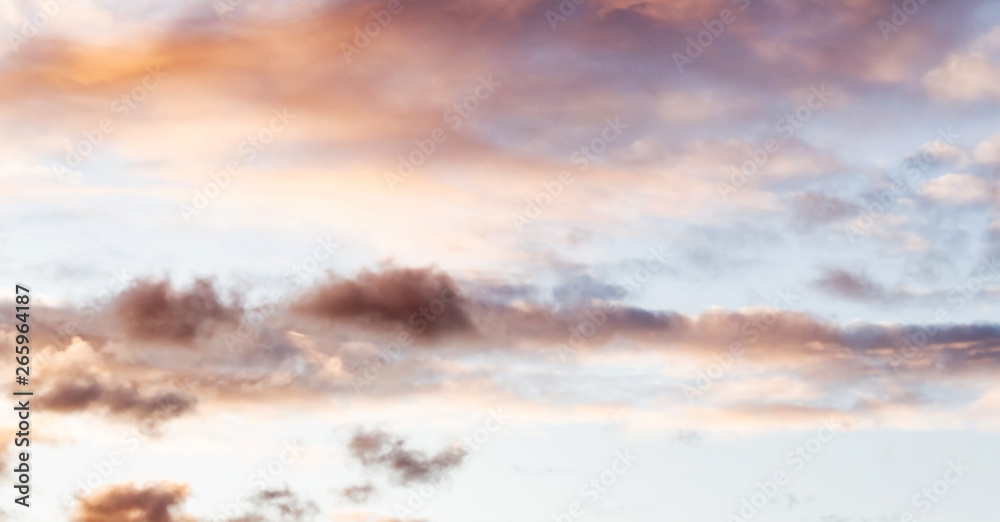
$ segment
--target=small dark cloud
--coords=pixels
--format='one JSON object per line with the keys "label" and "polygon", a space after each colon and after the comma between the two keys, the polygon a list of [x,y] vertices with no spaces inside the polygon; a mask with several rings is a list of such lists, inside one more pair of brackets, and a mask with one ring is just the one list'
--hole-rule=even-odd
{"label": "small dark cloud", "polygon": [[281,489],[267,489],[257,492],[249,501],[250,506],[247,513],[237,518],[230,518],[225,522],[305,522],[314,520],[319,513],[319,509],[313,501],[300,497],[286,486]]}
{"label": "small dark cloud", "polygon": [[46,410],[62,412],[71,412],[87,410],[102,410],[114,416],[124,416],[140,419],[150,418],[160,420],[173,418],[193,410],[197,402],[195,398],[173,390],[141,393],[136,383],[122,384],[107,383],[92,375],[68,373],[55,375],[55,384],[42,392],[38,398],[39,405]]}
{"label": "small dark cloud", "polygon": [[105,487],[81,499],[72,516],[72,522],[134,522],[138,521],[149,522],[194,522],[194,518],[176,512],[189,494],[186,485],[170,483],[160,483],[149,486],[139,486],[130,483]]}
{"label": "small dark cloud", "polygon": [[840,269],[827,269],[815,282],[816,286],[830,294],[852,300],[866,302],[887,300],[891,296],[891,292],[883,286],[872,280],[863,274],[855,273]]}
{"label": "small dark cloud", "polygon": [[834,196],[815,192],[796,193],[792,198],[792,207],[796,223],[804,228],[810,228],[815,225],[823,224],[842,219],[856,213],[858,208],[855,204]]}
{"label": "small dark cloud", "polygon": [[466,450],[456,447],[444,449],[432,457],[420,451],[407,449],[403,439],[380,430],[357,431],[348,445],[351,454],[366,467],[386,470],[402,485],[416,482],[433,483],[440,481],[446,473],[458,467],[467,455]]}
{"label": "small dark cloud", "polygon": [[695,446],[703,440],[701,434],[695,430],[686,430],[680,429],[678,432],[675,440],[689,446]]}
{"label": "small dark cloud", "polygon": [[129,336],[136,339],[168,341],[181,344],[189,343],[213,322],[238,322],[243,310],[238,303],[226,304],[221,301],[210,281],[198,279],[187,291],[174,290],[168,281],[138,281],[119,295],[113,304],[113,310]]}
{"label": "small dark cloud", "polygon": [[343,489],[342,492],[343,496],[355,503],[363,503],[367,501],[375,491],[375,487],[370,483],[365,483],[367,484],[351,486]]}
{"label": "small dark cloud", "polygon": [[468,332],[474,329],[465,307],[465,302],[452,279],[446,274],[429,269],[399,269],[391,268],[380,272],[363,271],[353,280],[335,278],[315,289],[293,305],[293,311],[331,320],[365,322],[372,326],[381,327],[387,324],[394,324],[410,328],[419,324],[423,321],[427,322],[426,334]]}

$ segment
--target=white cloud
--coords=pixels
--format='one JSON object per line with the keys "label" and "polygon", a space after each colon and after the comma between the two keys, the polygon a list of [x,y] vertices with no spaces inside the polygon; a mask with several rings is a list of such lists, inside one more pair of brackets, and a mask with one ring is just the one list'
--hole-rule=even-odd
{"label": "white cloud", "polygon": [[987,201],[992,197],[993,188],[987,181],[968,174],[949,173],[925,183],[921,190],[921,195],[940,202],[952,204],[966,204]]}
{"label": "white cloud", "polygon": [[981,164],[991,164],[1000,163],[1000,135],[998,135],[979,143],[976,147],[974,153],[976,161]]}
{"label": "white cloud", "polygon": [[1000,69],[994,60],[982,53],[973,52],[971,53],[957,53],[949,55],[943,64],[925,75],[923,79],[924,85],[932,95],[939,98],[969,101],[991,97],[1000,98]]}

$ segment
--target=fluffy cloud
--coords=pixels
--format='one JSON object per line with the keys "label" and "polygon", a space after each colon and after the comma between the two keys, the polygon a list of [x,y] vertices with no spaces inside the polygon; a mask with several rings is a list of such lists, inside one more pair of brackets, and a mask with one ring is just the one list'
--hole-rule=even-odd
{"label": "fluffy cloud", "polygon": [[990,165],[1000,163],[1000,135],[997,135],[988,140],[983,141],[978,144],[977,145],[974,152],[975,159],[978,163]]}
{"label": "fluffy cloud", "polygon": [[992,201],[994,188],[989,182],[981,178],[967,174],[949,173],[943,176],[927,181],[921,189],[921,194],[935,201],[955,205],[962,205]]}
{"label": "fluffy cloud", "polygon": [[[431,304],[442,288],[463,286],[435,269],[389,269],[363,272],[354,279],[337,278],[308,290],[288,308],[271,308],[244,344],[230,345],[222,339],[238,331],[188,337],[184,344],[137,340],[116,322],[97,320],[87,324],[70,346],[48,345],[45,350],[52,351],[38,400],[54,411],[98,413],[125,419],[153,419],[158,422],[192,412],[196,405],[218,401],[280,401],[356,395],[358,378],[366,381],[364,392],[376,398],[501,385],[517,394],[518,365],[543,361],[554,362],[569,355],[580,358],[650,354],[701,359],[736,341],[755,348],[755,364],[826,383],[844,385],[890,370],[911,379],[952,379],[1000,367],[1000,326],[989,324],[952,324],[918,325],[855,322],[842,326],[798,312],[767,307],[730,311],[715,309],[695,315],[644,309],[598,299],[566,307],[527,301],[503,304],[460,289],[450,325],[462,324],[462,328],[445,328],[425,339],[407,321],[405,302],[415,313]],[[427,480],[461,463],[463,454],[448,449],[430,457],[406,448],[402,440],[382,431],[360,433],[351,444],[355,455],[364,465],[385,470],[402,482]],[[859,274],[844,270],[828,270],[816,284],[835,295],[865,302],[884,302],[913,297],[908,291],[887,288]],[[329,303],[333,322],[315,319],[324,306],[301,306],[305,304]],[[918,344],[920,357],[898,359],[900,349]],[[490,364],[480,356],[502,357],[506,363]],[[106,313],[113,314],[121,300],[115,298]],[[49,314],[72,320],[72,311]],[[161,313],[173,318],[171,307],[160,307]],[[156,324],[162,322],[154,314],[147,319]],[[916,380],[907,386],[923,386]]]}
{"label": "fluffy cloud", "polygon": [[[372,430],[370,431],[358,431],[351,440],[348,447],[352,455],[364,466],[388,471],[395,481],[401,484],[420,483],[432,483],[440,481],[444,475],[461,465],[467,454],[465,450],[457,447],[447,448],[430,457],[421,451],[408,449],[405,440],[382,430]],[[354,493],[364,492],[355,488]]]}
{"label": "fluffy cloud", "polygon": [[468,332],[473,326],[463,307],[466,303],[459,294],[453,281],[446,275],[428,270],[412,269],[389,269],[380,273],[362,272],[353,280],[334,279],[309,292],[292,307],[295,312],[336,321],[348,321],[358,324],[371,324],[376,327],[387,325],[422,328],[420,333],[432,334],[454,332]]}
{"label": "fluffy cloud", "polygon": [[165,482],[151,485],[126,484],[109,486],[99,490],[81,500],[72,517],[73,522],[195,522],[194,518],[177,512],[188,496],[188,488],[184,485]]}
{"label": "fluffy cloud", "polygon": [[198,279],[189,290],[175,291],[167,281],[144,281],[134,285],[119,295],[113,305],[115,314],[122,323],[125,330],[132,338],[175,342],[180,344],[189,343],[195,336],[214,323],[227,323],[231,325],[243,314],[238,304],[223,304],[209,281]]}
{"label": "fluffy cloud", "polygon": [[978,53],[963,53],[948,56],[942,65],[926,74],[923,80],[925,86],[934,97],[964,101],[971,101],[983,98],[1000,98],[1000,67],[991,57]]}

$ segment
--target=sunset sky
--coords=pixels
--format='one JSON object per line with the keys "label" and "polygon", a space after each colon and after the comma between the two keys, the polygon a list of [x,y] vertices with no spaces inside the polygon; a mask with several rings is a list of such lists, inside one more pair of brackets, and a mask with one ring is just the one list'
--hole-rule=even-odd
{"label": "sunset sky", "polygon": [[[112,1],[13,0],[0,5],[0,152],[0,266],[3,274],[0,346],[15,350],[14,284],[31,287],[32,507],[13,503],[15,413],[2,416],[2,520],[92,522],[749,522],[996,522],[1000,506],[1000,151],[1000,4],[977,0],[291,0]],[[13,355],[0,365],[15,392]]]}

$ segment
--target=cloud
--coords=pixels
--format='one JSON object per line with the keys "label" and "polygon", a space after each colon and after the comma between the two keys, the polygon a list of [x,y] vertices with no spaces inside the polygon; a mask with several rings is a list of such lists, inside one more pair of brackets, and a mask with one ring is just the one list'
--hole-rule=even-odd
{"label": "cloud", "polygon": [[301,497],[286,487],[279,489],[272,488],[259,491],[249,500],[251,512],[235,518],[230,518],[225,522],[306,522],[314,519],[319,513],[319,509],[313,501]]}
{"label": "cloud", "polygon": [[444,475],[461,465],[467,454],[465,450],[457,447],[447,448],[431,457],[420,451],[407,449],[403,439],[381,430],[359,431],[352,438],[348,445],[349,452],[365,467],[386,470],[399,484],[422,483],[434,483],[442,480]]}
{"label": "cloud", "polygon": [[71,517],[74,522],[173,522],[195,522],[194,518],[177,512],[188,496],[188,489],[186,485],[163,482],[151,485],[122,484],[105,487],[82,499]]}
{"label": "cloud", "polygon": [[627,296],[628,292],[624,287],[605,283],[585,274],[573,277],[553,288],[553,296],[557,302],[568,304],[577,304],[583,301],[593,299],[606,300],[619,299]]}
{"label": "cloud", "polygon": [[342,490],[342,495],[346,498],[355,503],[364,503],[370,498],[375,491],[375,487],[370,483],[360,485],[350,486]]}
{"label": "cloud", "polygon": [[155,379],[149,378],[156,373],[122,363],[112,356],[95,350],[91,344],[81,339],[77,339],[54,356],[36,357],[41,366],[42,371],[35,382],[41,386],[36,400],[44,409],[62,413],[85,412],[105,414],[109,416],[150,422],[156,424],[193,411],[199,399],[199,394],[176,389],[174,377]]}
{"label": "cloud", "polygon": [[949,173],[940,177],[927,181],[920,190],[922,195],[937,202],[954,205],[965,205],[992,201],[994,196],[994,189],[989,182],[981,178],[967,174]]}
{"label": "cloud", "polygon": [[857,274],[838,269],[828,269],[816,282],[817,286],[835,295],[861,301],[882,300],[887,297],[887,289],[861,274]]}
{"label": "cloud", "polygon": [[424,331],[428,334],[469,332],[473,326],[463,306],[464,302],[451,278],[444,274],[428,269],[402,269],[390,268],[378,273],[363,271],[354,280],[334,279],[312,290],[293,305],[293,311],[306,315],[337,321],[351,321],[357,324],[370,324],[377,328],[387,324],[406,327],[427,325]]}
{"label": "cloud", "polygon": [[955,53],[948,56],[939,67],[929,72],[924,76],[923,83],[930,93],[935,97],[962,101],[971,101],[987,98],[1000,98],[1000,68],[992,58],[980,53]]}
{"label": "cloud", "polygon": [[835,268],[828,268],[823,271],[820,277],[813,282],[816,287],[832,295],[857,302],[874,304],[875,303],[885,304],[908,300],[936,298],[945,299],[947,293],[935,292],[918,293],[899,287],[889,288],[877,282],[864,273]]}
{"label": "cloud", "polygon": [[77,374],[63,374],[51,379],[55,384],[43,390],[37,400],[42,408],[63,413],[83,411],[103,411],[113,416],[125,416],[139,420],[149,419],[160,421],[180,416],[193,410],[197,401],[194,397],[175,391],[167,391],[144,393],[139,390],[139,385],[134,382],[123,385],[111,383],[95,375]]}
{"label": "cloud", "polygon": [[974,151],[975,160],[979,163],[989,165],[1000,163],[1000,135],[997,135],[987,140],[978,143]]}
{"label": "cloud", "polygon": [[242,311],[238,304],[223,304],[216,293],[211,282],[204,280],[196,280],[190,289],[183,291],[174,290],[168,281],[138,281],[118,296],[113,306],[116,317],[123,325],[125,330],[132,338],[169,341],[180,344],[188,343],[215,323],[233,323],[241,316]]}
{"label": "cloud", "polygon": [[857,205],[832,195],[815,192],[805,192],[792,195],[792,207],[796,218],[796,222],[808,225],[823,224],[840,220],[857,213],[858,209]]}
{"label": "cloud", "polygon": [[[386,268],[349,279],[335,277],[306,290],[287,307],[268,305],[267,313],[244,312],[257,318],[254,327],[242,325],[184,338],[187,342],[137,339],[116,321],[81,322],[81,334],[69,346],[47,345],[42,349],[55,351],[40,383],[40,401],[53,411],[97,413],[124,419],[152,418],[163,421],[194,411],[195,406],[234,401],[301,401],[358,395],[357,379],[366,379],[363,394],[373,397],[459,392],[469,389],[507,390],[528,400],[558,403],[579,392],[572,383],[559,395],[540,397],[522,385],[524,365],[558,361],[570,355],[583,365],[591,358],[661,356],[706,359],[735,342],[754,347],[754,364],[820,382],[851,384],[888,370],[913,378],[944,380],[1000,368],[1000,325],[939,323],[928,338],[926,325],[857,322],[841,325],[799,312],[763,306],[732,311],[712,309],[696,314],[642,308],[596,298],[567,307],[531,301],[499,302],[487,285],[482,298],[443,272],[431,269]],[[406,448],[403,440],[379,430],[359,433],[350,447],[367,468],[384,469],[399,482],[427,480],[460,464],[465,454],[452,448],[431,456]],[[927,297],[904,289],[888,288],[860,273],[830,268],[815,283],[830,294],[862,302],[883,303]],[[401,334],[420,335],[407,319],[406,306],[415,313],[444,288],[455,288],[451,325],[421,340],[418,351],[411,343],[399,342]],[[927,337],[920,348],[921,357],[890,368],[888,357],[914,338]],[[79,310],[53,308],[44,316],[74,322]],[[792,309],[797,298],[788,293],[772,305]],[[248,332],[245,344],[231,345],[225,338]],[[463,337],[443,335],[458,328]],[[154,312],[147,320],[155,324],[161,322]],[[157,312],[172,316],[171,306]],[[164,295],[179,293],[171,288]]]}

